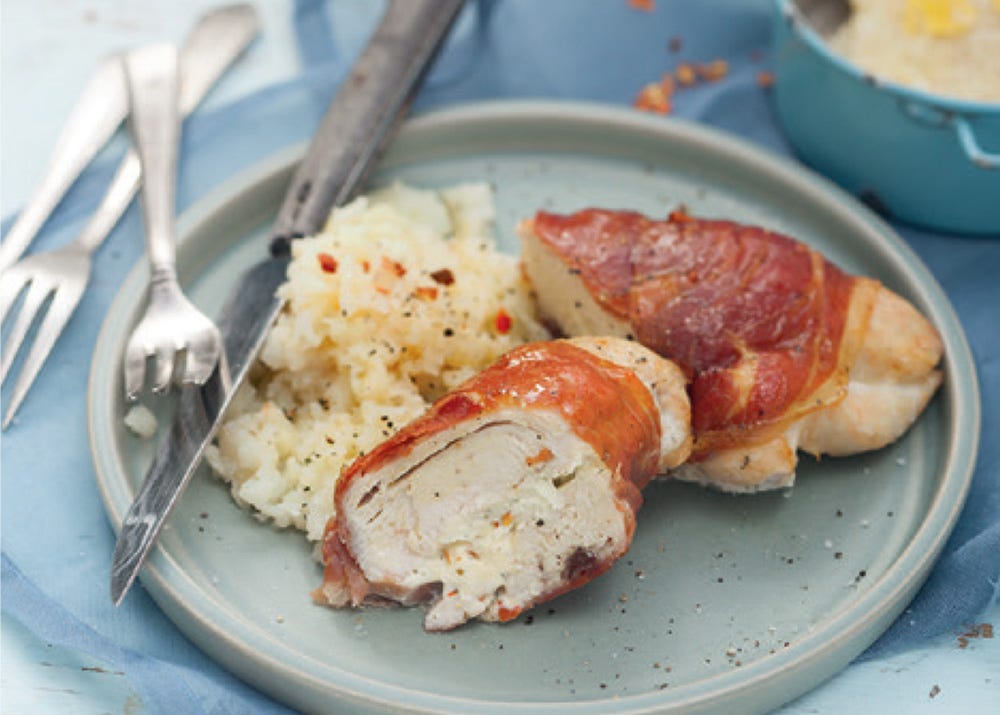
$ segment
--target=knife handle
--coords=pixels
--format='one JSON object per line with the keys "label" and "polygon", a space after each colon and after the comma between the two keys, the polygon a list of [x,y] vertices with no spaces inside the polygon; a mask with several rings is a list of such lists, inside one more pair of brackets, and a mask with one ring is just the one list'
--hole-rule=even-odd
{"label": "knife handle", "polygon": [[275,224],[271,251],[276,255],[288,254],[289,240],[317,232],[324,224],[331,209],[346,202],[359,190],[368,170],[393,133],[415,92],[423,75],[463,5],[463,0],[391,0],[382,20],[332,102],[291,182]]}

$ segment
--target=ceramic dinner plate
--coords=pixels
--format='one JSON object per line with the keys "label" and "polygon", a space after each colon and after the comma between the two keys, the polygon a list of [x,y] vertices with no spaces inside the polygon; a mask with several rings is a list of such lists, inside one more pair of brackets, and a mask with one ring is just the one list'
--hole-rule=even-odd
{"label": "ceramic dinner plate", "polygon": [[[681,483],[655,483],[647,488],[632,549],[611,571],[585,587],[541,606],[506,625],[475,623],[444,634],[425,634],[420,609],[338,611],[312,605],[310,593],[322,576],[303,535],[262,524],[232,501],[226,487],[203,465],[171,517],[141,576],[144,586],[178,627],[222,665],[278,699],[305,711],[471,713],[618,713],[763,711],[804,693],[845,666],[893,622],[923,582],[959,513],[972,472],[979,431],[979,399],[971,356],[955,314],[929,271],[889,227],[841,191],[799,167],[728,136],[693,125],[621,109],[575,104],[525,102],[469,105],[410,120],[371,181],[376,186],[398,178],[423,188],[486,180],[495,188],[499,246],[516,254],[515,223],[540,208],[566,212],[592,205],[633,209],[661,216],[682,204],[695,215],[729,218],[777,229],[811,244],[848,271],[876,277],[915,303],[939,327],[945,343],[945,384],[915,426],[897,443],[871,454],[819,462],[803,457],[794,489],[752,496],[732,496]],[[198,204],[181,220],[180,273],[189,295],[210,314],[216,313],[241,269],[265,257],[268,231],[301,148],[268,160]],[[117,530],[151,460],[156,440],[137,439],[124,426],[120,355],[143,302],[146,269],[139,267],[126,279],[100,334],[91,371],[89,411],[93,458],[109,517]],[[160,405],[161,430],[169,407]]]}

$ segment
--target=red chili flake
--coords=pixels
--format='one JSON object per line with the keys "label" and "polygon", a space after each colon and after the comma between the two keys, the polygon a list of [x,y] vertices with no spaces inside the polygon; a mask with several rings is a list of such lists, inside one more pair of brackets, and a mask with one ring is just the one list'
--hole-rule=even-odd
{"label": "red chili flake", "polygon": [[774,83],[774,76],[772,72],[762,71],[757,74],[756,82],[761,88],[770,88]]}
{"label": "red chili flake", "polygon": [[421,286],[414,289],[414,294],[419,298],[423,300],[435,300],[438,295],[438,288],[431,286],[427,287]]}
{"label": "red chili flake", "polygon": [[445,268],[433,272],[429,275],[434,281],[441,285],[449,286],[453,284],[455,281],[454,275],[450,269]]}
{"label": "red chili flake", "polygon": [[670,91],[666,88],[662,82],[652,82],[641,89],[632,102],[632,106],[644,112],[652,112],[656,114],[669,114],[673,106],[670,102]]}
{"label": "red chili flake", "polygon": [[555,457],[551,450],[544,446],[537,454],[527,457],[525,460],[526,465],[530,467],[531,466],[549,461]]}
{"label": "red chili flake", "polygon": [[705,81],[710,82],[714,82],[720,80],[728,74],[728,63],[724,60],[717,60],[710,62],[694,66],[695,71],[698,76]]}
{"label": "red chili flake", "polygon": [[447,594],[448,597],[453,597],[457,595],[458,593],[457,589],[450,590]]}
{"label": "red chili flake", "polygon": [[968,639],[985,638],[993,639],[994,635],[993,625],[990,623],[984,623],[980,624],[973,624],[967,627],[967,629],[958,639],[960,648],[965,648],[968,644]]}
{"label": "red chili flake", "polygon": [[376,291],[382,294],[389,294],[395,285],[399,278],[406,274],[406,270],[400,263],[382,255],[378,268],[374,272],[373,277],[373,281]]}
{"label": "red chili flake", "polygon": [[338,267],[338,262],[334,257],[326,253],[318,253],[317,256],[318,261],[322,270],[327,273],[335,273]]}
{"label": "red chili flake", "polygon": [[[638,109],[667,115],[672,109],[672,97],[676,90],[693,87],[702,82],[717,82],[729,73],[729,66],[726,60],[719,59],[707,62],[694,64],[688,63],[679,64],[672,72],[667,72],[658,83],[649,83],[640,90],[633,102],[633,106]],[[671,39],[669,48],[672,52],[681,49],[680,37]]]}
{"label": "red chili flake", "polygon": [[678,223],[690,222],[695,220],[682,208],[669,212],[668,221]]}
{"label": "red chili flake", "polygon": [[407,271],[400,263],[382,255],[381,259],[383,268],[392,272],[398,277],[401,277],[405,275]]}
{"label": "red chili flake", "polygon": [[364,272],[367,273],[370,271],[370,265],[369,261],[363,259],[362,263],[362,267]]}
{"label": "red chili flake", "polygon": [[633,9],[645,12],[651,12],[655,11],[655,0],[628,0],[628,5]]}
{"label": "red chili flake", "polygon": [[512,317],[502,308],[501,308],[496,315],[495,326],[498,333],[503,334],[507,334],[511,329],[513,321]]}
{"label": "red chili flake", "polygon": [[513,607],[513,608],[502,605],[498,608],[498,616],[501,622],[507,622],[516,618],[521,613],[522,609],[519,607]]}
{"label": "red chili flake", "polygon": [[690,65],[686,64],[681,64],[676,69],[674,75],[679,83],[686,86],[689,86],[694,84],[697,78],[694,68]]}

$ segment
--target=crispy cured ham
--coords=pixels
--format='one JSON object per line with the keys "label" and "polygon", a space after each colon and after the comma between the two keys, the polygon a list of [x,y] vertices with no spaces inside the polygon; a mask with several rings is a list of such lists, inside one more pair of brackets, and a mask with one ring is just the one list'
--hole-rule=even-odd
{"label": "crispy cured ham", "polygon": [[637,344],[608,337],[526,344],[433,404],[426,413],[350,466],[339,480],[335,493],[336,516],[328,523],[323,542],[324,582],[314,595],[316,601],[339,607],[392,603],[429,605],[424,623],[427,630],[448,630],[473,618],[506,622],[530,607],[590,581],[608,569],[630,546],[642,489],[652,477],[683,462],[690,451],[690,413],[683,375],[676,366]]}
{"label": "crispy cured ham", "polygon": [[941,341],[935,329],[911,304],[872,279],[848,275],[810,247],[780,234],[728,221],[697,219],[676,211],[666,220],[653,220],[635,212],[588,209],[568,216],[541,212],[520,226],[524,271],[535,287],[542,315],[563,335],[610,335],[635,339],[681,366],[689,380],[694,439],[691,459],[671,476],[707,483],[728,491],[750,491],[787,486],[794,482],[798,448],[818,455],[846,455],[881,447],[897,439],[919,415],[940,383]]}

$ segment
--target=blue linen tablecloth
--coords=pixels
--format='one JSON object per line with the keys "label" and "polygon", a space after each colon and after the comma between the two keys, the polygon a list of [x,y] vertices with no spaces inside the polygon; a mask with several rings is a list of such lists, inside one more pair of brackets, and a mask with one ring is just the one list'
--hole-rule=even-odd
{"label": "blue linen tablecloth", "polygon": [[[134,205],[97,256],[91,287],[11,428],[2,437],[2,605],[5,623],[15,624],[46,644],[83,653],[124,674],[149,712],[285,712],[284,708],[225,672],[186,640],[139,586],[118,610],[108,600],[108,577],[114,538],[96,488],[88,451],[85,398],[90,356],[101,323],[122,277],[142,255],[140,215]],[[676,94],[673,115],[715,126],[782,154],[790,154],[757,76],[769,68],[769,2],[661,0],[652,12],[635,10],[624,0],[598,2],[498,0],[470,5],[416,102],[415,112],[467,100],[514,97],[572,98],[628,106],[639,88],[681,61],[727,60],[730,72],[721,80]],[[982,441],[975,476],[964,511],[928,581],[902,617],[859,660],[870,660],[921,647],[930,639],[976,621],[1000,593],[1000,385],[1000,329],[998,325],[1000,241],[937,234],[897,225],[899,232],[927,264],[954,305],[973,349],[983,397]],[[293,6],[300,51],[307,70],[295,80],[269,88],[211,113],[196,113],[185,126],[178,197],[181,210],[221,182],[277,150],[308,138],[379,13],[371,4],[301,0]],[[62,245],[80,230],[110,181],[112,163],[94,165],[74,187],[33,247],[37,251]]]}

